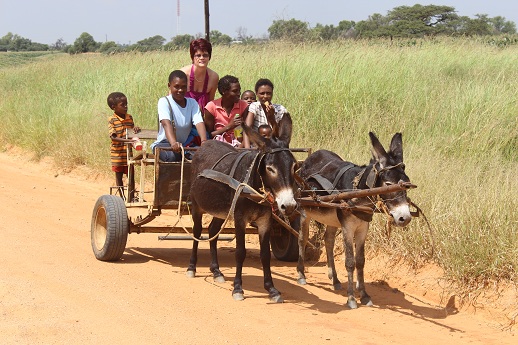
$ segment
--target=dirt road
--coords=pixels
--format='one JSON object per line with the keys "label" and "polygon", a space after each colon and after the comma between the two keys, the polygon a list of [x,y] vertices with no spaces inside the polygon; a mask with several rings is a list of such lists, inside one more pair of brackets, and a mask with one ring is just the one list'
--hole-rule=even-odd
{"label": "dirt road", "polygon": [[[502,324],[479,315],[440,306],[437,301],[424,299],[422,291],[413,290],[413,276],[395,283],[372,262],[367,262],[367,287],[375,306],[349,310],[345,308],[345,292],[331,291],[326,268],[321,262],[309,267],[308,280],[310,284],[303,287],[296,284],[295,264],[271,260],[275,283],[285,299],[283,304],[271,304],[262,286],[262,274],[256,244],[248,243],[248,254],[244,270],[245,301],[235,303],[231,296],[231,283],[234,273],[233,243],[221,243],[220,264],[227,278],[226,285],[213,284],[208,268],[208,243],[201,243],[198,278],[190,279],[185,276],[191,245],[190,241],[158,241],[156,234],[131,234],[122,260],[115,263],[100,262],[94,258],[90,244],[90,219],[94,203],[99,196],[107,193],[111,181],[96,179],[79,170],[63,175],[46,162],[32,163],[24,156],[12,152],[0,154],[0,196],[2,201],[0,229],[0,343],[5,344],[340,344],[348,343],[366,344],[517,344],[516,327],[502,331]],[[379,283],[383,273],[387,283]]]}

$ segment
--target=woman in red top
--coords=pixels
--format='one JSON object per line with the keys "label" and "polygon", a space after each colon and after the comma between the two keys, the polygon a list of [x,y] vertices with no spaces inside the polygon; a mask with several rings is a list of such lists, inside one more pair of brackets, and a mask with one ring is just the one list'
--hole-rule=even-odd
{"label": "woman in red top", "polygon": [[241,143],[234,133],[234,129],[242,124],[243,118],[248,112],[248,103],[240,99],[241,91],[239,80],[235,76],[225,75],[218,83],[218,90],[222,97],[210,102],[205,106],[204,115],[204,121],[207,131],[214,139],[226,142],[236,147],[242,147]]}

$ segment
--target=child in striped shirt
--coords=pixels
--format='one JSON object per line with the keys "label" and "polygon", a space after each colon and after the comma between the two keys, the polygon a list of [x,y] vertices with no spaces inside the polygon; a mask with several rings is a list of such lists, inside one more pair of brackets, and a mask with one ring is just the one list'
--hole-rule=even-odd
{"label": "child in striped shirt", "polygon": [[111,165],[116,177],[116,186],[121,187],[123,186],[123,175],[128,173],[126,144],[131,143],[138,142],[138,138],[126,139],[126,131],[132,129],[134,134],[140,132],[140,127],[135,126],[131,115],[127,113],[128,107],[127,97],[122,92],[113,92],[108,96],[107,101],[108,105],[115,113],[108,118],[109,126],[109,133],[111,141]]}

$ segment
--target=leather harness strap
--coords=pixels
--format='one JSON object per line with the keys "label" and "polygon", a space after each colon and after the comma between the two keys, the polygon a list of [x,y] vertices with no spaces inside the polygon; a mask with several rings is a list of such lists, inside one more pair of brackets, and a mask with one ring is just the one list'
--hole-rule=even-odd
{"label": "leather harness strap", "polygon": [[334,179],[333,184],[326,178],[319,174],[332,162],[329,162],[316,173],[312,174],[307,178],[308,180],[312,178],[320,184],[320,186],[330,194],[337,194],[339,191],[335,188],[341,178],[344,174],[346,172],[355,166],[353,163],[348,162],[339,170]]}

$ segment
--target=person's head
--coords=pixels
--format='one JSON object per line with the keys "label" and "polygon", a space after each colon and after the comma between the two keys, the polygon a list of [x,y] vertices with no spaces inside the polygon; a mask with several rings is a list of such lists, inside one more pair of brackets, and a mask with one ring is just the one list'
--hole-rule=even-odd
{"label": "person's head", "polygon": [[110,108],[111,109],[119,116],[125,116],[127,112],[128,107],[127,106],[127,98],[123,93],[119,92],[114,92],[110,94],[109,94],[107,98],[107,103]]}
{"label": "person's head", "polygon": [[261,136],[268,139],[271,138],[272,133],[272,129],[269,125],[265,124],[258,126],[258,131]]}
{"label": "person's head", "polygon": [[212,50],[212,46],[210,42],[203,38],[199,38],[190,42],[190,53],[191,59],[193,63],[201,61],[207,64],[211,58]]}
{"label": "person's head", "polygon": [[176,102],[183,101],[185,98],[185,94],[187,90],[187,76],[183,71],[179,70],[175,70],[169,74],[169,79],[168,86],[170,91],[173,98]]}
{"label": "person's head", "polygon": [[218,85],[218,90],[221,95],[223,99],[229,99],[231,98],[234,103],[238,101],[240,97],[241,90],[240,85],[238,78],[230,75],[226,75],[219,80]]}
{"label": "person's head", "polygon": [[247,101],[248,104],[252,104],[250,103],[257,101],[255,93],[251,90],[247,90],[243,92],[241,96],[241,99]]}
{"label": "person's head", "polygon": [[267,101],[270,102],[273,96],[273,92],[274,86],[272,82],[268,79],[266,79],[262,78],[257,81],[255,85],[255,92],[259,101],[263,104]]}

